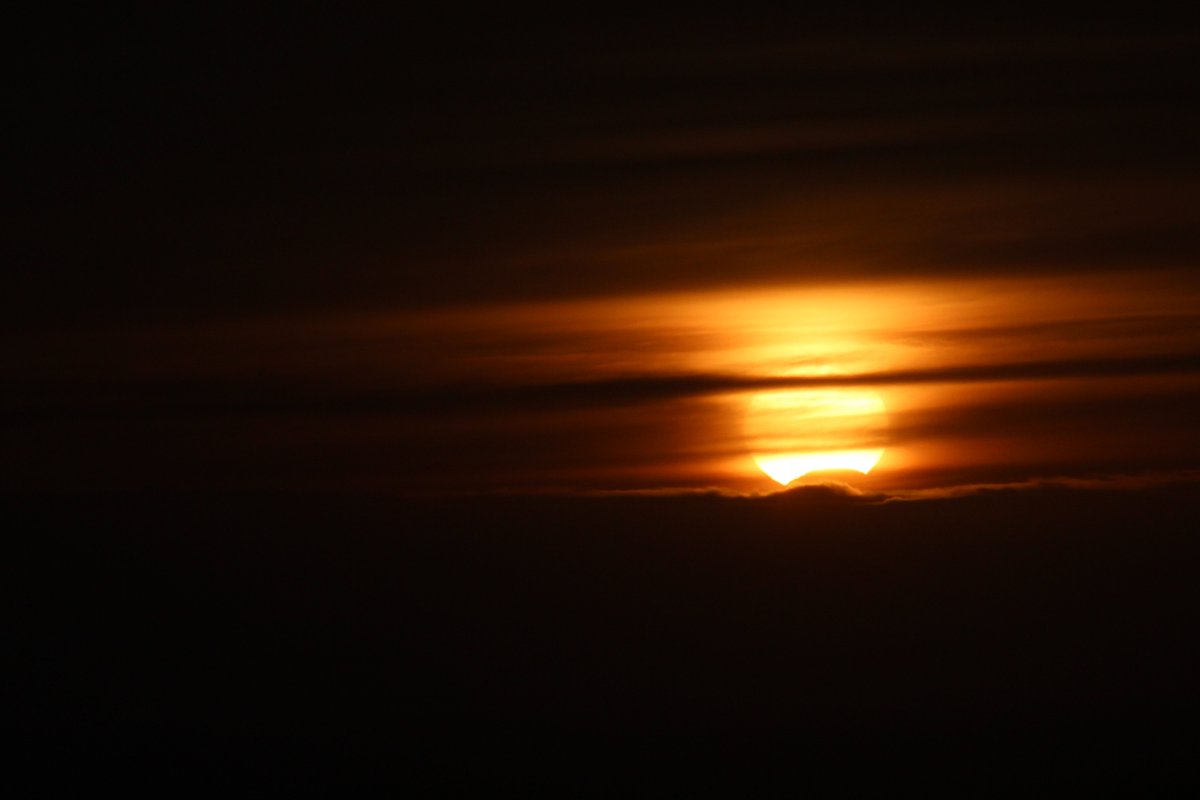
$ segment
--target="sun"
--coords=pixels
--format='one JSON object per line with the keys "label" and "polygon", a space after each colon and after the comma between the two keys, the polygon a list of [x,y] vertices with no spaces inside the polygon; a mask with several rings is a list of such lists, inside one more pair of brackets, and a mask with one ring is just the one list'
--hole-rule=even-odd
{"label": "sun", "polygon": [[883,443],[887,425],[886,408],[879,394],[869,389],[839,388],[824,389],[775,391],[757,394],[750,401],[746,415],[746,432],[748,447],[754,461],[763,472],[781,485],[786,485],[810,473],[828,470],[850,470],[868,475],[884,454]]}

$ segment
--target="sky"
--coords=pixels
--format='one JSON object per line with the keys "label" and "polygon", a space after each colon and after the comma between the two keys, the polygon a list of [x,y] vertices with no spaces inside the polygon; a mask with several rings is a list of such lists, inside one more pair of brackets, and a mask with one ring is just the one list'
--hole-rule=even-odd
{"label": "sky", "polygon": [[540,747],[584,777],[594,756],[624,747],[612,781],[674,749],[693,779],[697,763],[748,763],[760,752],[891,758],[947,752],[977,779],[1002,741],[1043,767],[1062,755],[1103,763],[1059,778],[1104,780],[1107,750],[1139,754],[1139,779],[1173,774],[1171,726],[1195,718],[1195,527],[1200,473],[1200,129],[1195,103],[1199,33],[1186,19],[1094,10],[317,13],[138,8],[63,13],[21,30],[6,100],[3,499],[13,523],[23,617],[10,726],[40,754],[66,753],[99,774],[129,778],[124,765],[159,752],[164,773],[213,777],[197,755],[206,752],[242,789],[267,775],[340,786],[391,764],[390,782],[463,770],[483,782],[527,785]]}
{"label": "sky", "polygon": [[765,491],[742,422],[756,382],[827,373],[878,382],[888,446],[872,480],[881,488],[1191,468],[1196,439],[1186,411],[1193,391],[1197,182],[1190,92],[1195,41],[1187,27],[1068,18],[911,20],[840,15],[579,26],[546,17],[529,25],[484,19],[459,27],[437,17],[344,21],[327,38],[302,20],[95,14],[36,37],[22,71],[14,167],[20,194],[7,237],[24,265],[5,297],[11,417],[31,420],[13,443],[24,465],[18,480],[45,487],[86,482],[354,483],[401,492],[696,487]]}

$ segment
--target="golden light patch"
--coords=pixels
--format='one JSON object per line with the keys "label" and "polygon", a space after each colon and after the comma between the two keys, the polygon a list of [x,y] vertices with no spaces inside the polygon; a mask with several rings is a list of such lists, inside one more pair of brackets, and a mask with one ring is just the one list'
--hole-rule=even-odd
{"label": "golden light patch", "polygon": [[757,466],[779,484],[786,485],[810,473],[828,470],[852,470],[867,475],[883,456],[887,419],[886,409],[881,397],[872,390],[830,388],[824,389],[763,392],[753,397],[745,414],[748,447]]}

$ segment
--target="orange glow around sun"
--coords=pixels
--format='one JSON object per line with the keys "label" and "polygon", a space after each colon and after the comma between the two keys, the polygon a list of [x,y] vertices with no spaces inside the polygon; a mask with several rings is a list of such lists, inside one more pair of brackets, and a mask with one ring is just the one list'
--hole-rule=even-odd
{"label": "orange glow around sun", "polygon": [[[282,320],[250,329],[231,322],[141,351],[124,369],[131,378],[204,362],[231,375],[280,374],[356,388],[367,396],[434,397],[462,391],[468,402],[440,413],[417,402],[412,410],[358,419],[336,436],[407,452],[436,454],[459,448],[476,459],[463,467],[449,454],[427,478],[429,485],[491,487],[501,474],[506,487],[624,489],[706,487],[756,492],[772,481],[784,486],[835,470],[869,475],[874,490],[904,490],[1001,475],[1064,474],[1078,463],[1108,464],[1132,454],[1172,454],[1178,446],[1169,429],[1108,425],[1100,437],[1095,417],[1118,418],[1118,410],[1197,386],[1196,375],[1078,375],[1074,366],[1200,352],[1200,328],[1195,325],[1200,289],[1187,289],[1169,273],[1113,274],[1081,283],[1059,276],[1006,276],[973,280],[924,277],[893,281],[731,286],[709,290],[596,297]],[[1066,366],[1023,373],[1009,366],[1047,363]],[[193,345],[209,360],[178,357]],[[241,346],[248,339],[264,343],[256,349]]]}
{"label": "orange glow around sun", "polygon": [[765,392],[754,396],[747,409],[746,428],[748,443],[754,461],[763,472],[781,485],[786,485],[811,473],[828,470],[852,470],[867,475],[884,454],[883,437],[887,422],[885,405],[879,395],[872,390],[828,388],[829,389]]}

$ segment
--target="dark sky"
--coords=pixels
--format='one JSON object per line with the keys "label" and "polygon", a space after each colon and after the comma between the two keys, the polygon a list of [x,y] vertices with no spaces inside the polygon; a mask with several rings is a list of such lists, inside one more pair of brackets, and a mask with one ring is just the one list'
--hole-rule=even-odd
{"label": "dark sky", "polygon": [[[39,782],[225,789],[554,785],[596,793],[728,782],[732,794],[767,776],[800,788],[906,775],[966,792],[1175,783],[1194,748],[1200,452],[1200,128],[1196,26],[1161,14],[962,9],[956,14],[890,11],[525,14],[516,12],[264,13],[128,7],[54,13],[13,28],[5,107],[2,501],[15,598],[3,726]],[[772,483],[763,460],[814,454],[867,458],[869,475],[819,468],[785,490]]]}
{"label": "dark sky", "polygon": [[381,308],[809,277],[816,273],[1095,269],[1190,264],[1196,254],[1195,35],[1172,20],[1006,14],[923,19],[904,14],[653,15],[574,21],[549,16],[393,14],[375,18],[171,12],[74,14],[27,31],[12,79],[8,237],[25,267],[5,297],[9,324],[49,317],[57,322],[242,315],[294,309]]}

